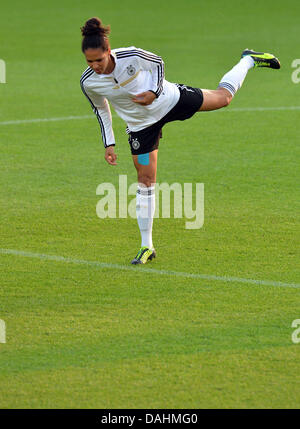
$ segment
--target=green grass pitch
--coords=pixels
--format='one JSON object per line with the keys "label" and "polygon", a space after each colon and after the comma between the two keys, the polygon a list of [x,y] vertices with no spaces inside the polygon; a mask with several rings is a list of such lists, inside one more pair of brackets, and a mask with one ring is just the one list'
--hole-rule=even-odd
{"label": "green grass pitch", "polygon": [[[193,0],[110,2],[67,0],[46,2],[18,0],[1,5],[0,56],[6,62],[7,84],[0,84],[0,177],[1,244],[0,317],[6,324],[6,343],[0,343],[0,408],[298,408],[300,401],[300,345],[292,342],[292,320],[300,318],[299,257],[299,105],[300,85],[292,82],[292,61],[299,56],[299,25],[300,3],[296,0],[204,2]],[[184,219],[155,219],[154,240],[158,255],[154,263],[133,270],[6,254],[5,249],[127,266],[139,248],[139,233],[135,219],[100,219],[96,216],[97,186],[104,181],[118,184],[118,174],[127,174],[129,183],[136,181],[123,122],[114,115],[113,122],[117,143],[118,167],[106,165],[96,118],[5,124],[9,121],[91,115],[91,109],[79,88],[79,78],[86,65],[80,50],[80,28],[90,16],[97,16],[112,27],[111,47],[137,46],[161,55],[165,62],[167,80],[214,90],[223,75],[237,62],[243,49],[250,48],[275,53],[283,63],[280,71],[260,69],[250,71],[242,87],[229,107],[223,111],[197,114],[191,120],[166,126],[159,150],[158,182],[200,182],[205,184],[205,223],[200,230],[185,230]],[[286,283],[280,286],[164,275],[161,270]]]}

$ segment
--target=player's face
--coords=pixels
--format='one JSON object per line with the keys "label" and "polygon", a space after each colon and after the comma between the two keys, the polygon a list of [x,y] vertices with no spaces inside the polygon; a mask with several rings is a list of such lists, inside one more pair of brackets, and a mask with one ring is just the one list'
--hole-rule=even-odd
{"label": "player's face", "polygon": [[104,74],[111,73],[114,66],[113,60],[111,58],[111,50],[110,48],[106,51],[101,48],[95,49],[90,48],[84,51],[84,52],[88,65],[98,74]]}

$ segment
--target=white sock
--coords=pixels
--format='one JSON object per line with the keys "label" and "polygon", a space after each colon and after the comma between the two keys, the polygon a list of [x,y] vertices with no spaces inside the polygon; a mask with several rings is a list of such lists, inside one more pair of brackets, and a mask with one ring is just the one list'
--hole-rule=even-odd
{"label": "white sock", "polygon": [[220,82],[218,87],[222,87],[226,89],[234,96],[237,90],[241,87],[244,80],[250,68],[254,67],[254,61],[251,56],[247,55],[240,60],[238,64],[237,64],[227,73],[223,77]]}
{"label": "white sock", "polygon": [[141,247],[146,246],[151,249],[153,248],[152,237],[152,230],[153,220],[155,209],[155,187],[143,187],[138,185],[136,200],[136,209],[137,219],[139,227],[141,234]]}

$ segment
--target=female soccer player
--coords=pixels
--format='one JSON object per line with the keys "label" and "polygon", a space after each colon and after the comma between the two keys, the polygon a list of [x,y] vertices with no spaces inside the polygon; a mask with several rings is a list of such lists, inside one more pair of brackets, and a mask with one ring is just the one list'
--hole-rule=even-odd
{"label": "female soccer player", "polygon": [[138,184],[136,203],[137,219],[141,235],[141,247],[131,264],[144,264],[157,256],[152,241],[152,227],[155,208],[155,188],[157,165],[157,156],[162,127],[168,122],[187,119],[193,116],[196,112],[215,110],[229,105],[235,93],[241,86],[249,69],[253,67],[266,67],[276,69],[280,69],[280,63],[274,55],[247,50],[243,51],[241,59],[221,80],[216,90],[201,89],[179,84],[171,83],[164,79],[164,63],[162,58],[152,53],[135,47],[121,48],[111,50],[108,37],[111,28],[103,26],[99,18],[90,18],[81,29],[83,37],[82,44],[82,49],[88,65],[80,80],[82,91],[88,99],[96,115],[100,125],[105,151],[105,159],[111,165],[115,166],[117,157],[114,149],[115,143],[110,110],[108,100],[113,106],[117,114],[126,122],[133,162],[137,172]]}

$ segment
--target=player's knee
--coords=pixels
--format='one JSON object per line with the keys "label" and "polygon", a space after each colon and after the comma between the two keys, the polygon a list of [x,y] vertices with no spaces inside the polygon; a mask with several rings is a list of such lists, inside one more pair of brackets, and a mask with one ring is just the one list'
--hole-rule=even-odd
{"label": "player's knee", "polygon": [[147,187],[151,187],[155,182],[155,178],[151,174],[147,174],[143,173],[138,175],[138,182],[143,185]]}
{"label": "player's knee", "polygon": [[219,108],[227,107],[230,103],[232,99],[232,95],[231,94],[227,89],[223,88],[218,88],[217,92],[218,96],[218,97]]}
{"label": "player's knee", "polygon": [[221,107],[227,107],[230,103],[232,100],[232,96],[230,95],[226,95],[228,94],[224,95],[222,102],[223,106]]}

